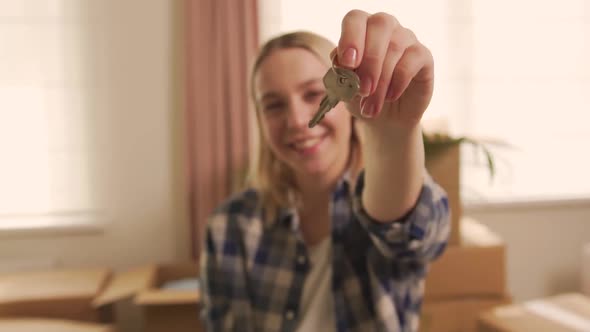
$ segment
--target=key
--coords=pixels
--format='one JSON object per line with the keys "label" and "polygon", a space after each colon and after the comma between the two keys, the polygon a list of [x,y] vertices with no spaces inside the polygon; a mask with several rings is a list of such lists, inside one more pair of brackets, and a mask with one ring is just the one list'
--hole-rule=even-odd
{"label": "key", "polygon": [[337,105],[340,101],[349,102],[358,93],[360,86],[360,80],[357,74],[353,71],[348,69],[336,67],[331,67],[323,78],[323,83],[326,89],[326,96],[321,100],[319,108],[317,112],[309,122],[307,127],[312,128],[320,122],[324,118],[325,114]]}

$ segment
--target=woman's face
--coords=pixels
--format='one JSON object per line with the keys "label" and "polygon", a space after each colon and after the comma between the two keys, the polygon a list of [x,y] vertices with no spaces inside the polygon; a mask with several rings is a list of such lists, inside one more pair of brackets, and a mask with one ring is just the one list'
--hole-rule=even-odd
{"label": "woman's face", "polygon": [[312,53],[302,48],[287,48],[273,51],[261,64],[254,80],[255,95],[260,115],[263,136],[278,159],[290,166],[298,175],[326,177],[332,179],[338,177],[346,165],[350,149],[351,125],[351,116],[344,104],[340,103],[324,117],[322,121],[312,129],[308,128],[308,123],[317,110],[326,91],[321,80],[329,67]]}

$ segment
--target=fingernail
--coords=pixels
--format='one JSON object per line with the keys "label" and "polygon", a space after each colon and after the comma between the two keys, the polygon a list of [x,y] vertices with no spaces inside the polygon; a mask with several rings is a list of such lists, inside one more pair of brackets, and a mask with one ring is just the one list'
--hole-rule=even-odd
{"label": "fingernail", "polygon": [[361,98],[360,102],[360,106],[361,110],[363,109],[368,99],[366,98]]}
{"label": "fingernail", "polygon": [[373,103],[367,102],[361,109],[361,115],[366,118],[372,118],[375,112]]}
{"label": "fingernail", "polygon": [[363,77],[361,80],[360,88],[359,93],[361,96],[365,97],[369,96],[370,93],[372,88],[372,82],[370,78],[368,77]]}
{"label": "fingernail", "polygon": [[339,59],[339,63],[345,67],[354,68],[356,63],[356,59],[357,53],[356,49],[352,48],[348,48],[343,54],[343,58]]}

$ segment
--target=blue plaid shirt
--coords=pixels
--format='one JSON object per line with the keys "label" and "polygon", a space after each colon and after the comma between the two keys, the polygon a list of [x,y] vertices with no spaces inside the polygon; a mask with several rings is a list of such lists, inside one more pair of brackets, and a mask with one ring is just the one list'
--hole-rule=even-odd
{"label": "blue plaid shirt", "polygon": [[[349,188],[349,179],[342,177],[333,194],[331,203],[333,262],[332,292],[335,306],[336,331],[417,331],[428,263],[443,252],[448,239],[450,214],[446,193],[427,175],[416,206],[400,220],[389,223],[378,223],[365,212],[360,200],[365,179],[361,172],[353,192]],[[201,263],[203,318],[209,331],[296,331],[299,318],[298,311],[306,274],[310,268],[306,246],[299,231],[296,209],[284,209],[275,220],[265,220],[259,206],[260,195],[254,190],[247,190],[229,199],[214,212],[207,227],[206,244]]]}

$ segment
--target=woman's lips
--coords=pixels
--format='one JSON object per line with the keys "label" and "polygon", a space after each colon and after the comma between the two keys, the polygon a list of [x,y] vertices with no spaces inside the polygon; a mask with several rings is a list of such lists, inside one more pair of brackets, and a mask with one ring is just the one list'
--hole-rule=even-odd
{"label": "woman's lips", "polygon": [[310,138],[298,141],[295,143],[290,144],[290,147],[294,149],[298,153],[302,155],[306,156],[316,153],[319,148],[325,137],[325,136]]}

